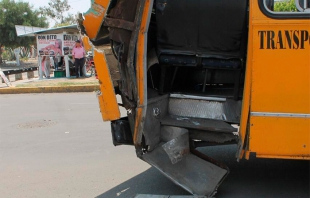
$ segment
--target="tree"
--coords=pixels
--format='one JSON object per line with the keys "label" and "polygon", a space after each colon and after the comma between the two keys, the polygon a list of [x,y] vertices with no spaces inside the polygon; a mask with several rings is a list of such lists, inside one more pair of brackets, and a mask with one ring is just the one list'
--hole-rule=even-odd
{"label": "tree", "polygon": [[[71,7],[68,3],[68,0],[50,0],[48,3],[49,6],[47,7],[41,7],[40,9],[45,15],[49,17],[55,21],[55,27],[57,27],[74,24],[76,23],[75,19],[73,15],[68,13],[66,12],[68,12]],[[66,13],[68,14],[66,15],[65,15]]]}
{"label": "tree", "polygon": [[[18,1],[17,3],[13,0],[2,0],[0,3],[0,49],[3,49],[3,45],[7,48],[14,48],[22,46],[29,47],[35,43],[35,39],[32,37],[18,37],[16,33],[15,25],[35,26],[38,27],[47,27],[48,25],[46,18],[38,16],[40,15],[39,10],[34,9],[29,3]],[[2,63],[2,59],[1,56],[2,50],[0,50],[0,63]]]}
{"label": "tree", "polygon": [[297,9],[295,4],[295,0],[286,0],[288,1],[283,1],[275,2],[274,9],[274,11],[279,12],[297,12]]}

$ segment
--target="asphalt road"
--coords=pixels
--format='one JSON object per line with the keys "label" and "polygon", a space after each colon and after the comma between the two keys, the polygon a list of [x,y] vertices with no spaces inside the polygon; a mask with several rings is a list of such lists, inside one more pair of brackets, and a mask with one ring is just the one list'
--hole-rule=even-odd
{"label": "asphalt road", "polygon": [[[71,197],[128,198],[132,197],[136,194],[154,194],[189,195],[186,191],[174,184],[155,169],[137,158],[133,147],[127,146],[113,147],[111,139],[109,122],[102,122],[95,93],[71,93],[69,94],[38,94],[0,95],[0,197],[8,198],[23,197]],[[219,188],[216,197],[230,198],[255,197],[268,197],[272,198],[279,197],[294,197],[306,198],[310,197],[309,166],[309,161],[299,161],[264,159],[257,159],[253,156],[249,161],[245,160],[237,162],[234,157],[236,150],[236,146],[227,146],[223,147],[212,147],[205,149],[201,149],[204,153],[226,164],[230,169],[230,174]]]}

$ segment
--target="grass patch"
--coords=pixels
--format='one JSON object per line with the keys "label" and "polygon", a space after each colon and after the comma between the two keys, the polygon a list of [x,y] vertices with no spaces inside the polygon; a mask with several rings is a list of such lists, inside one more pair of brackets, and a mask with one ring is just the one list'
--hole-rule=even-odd
{"label": "grass patch", "polygon": [[58,83],[57,84],[57,85],[61,86],[65,86],[80,85],[99,85],[99,83],[97,82],[60,82]]}

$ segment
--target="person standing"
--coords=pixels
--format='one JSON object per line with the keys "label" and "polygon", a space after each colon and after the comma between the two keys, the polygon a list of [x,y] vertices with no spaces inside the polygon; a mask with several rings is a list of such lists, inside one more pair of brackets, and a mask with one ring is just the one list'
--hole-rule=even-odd
{"label": "person standing", "polygon": [[[76,43],[75,47],[72,50],[72,55],[75,66],[76,76],[76,78],[79,78],[79,76],[84,76],[83,74],[83,70],[84,62],[85,51],[82,45],[81,44],[80,40],[77,40]],[[80,75],[79,74],[80,71]]]}

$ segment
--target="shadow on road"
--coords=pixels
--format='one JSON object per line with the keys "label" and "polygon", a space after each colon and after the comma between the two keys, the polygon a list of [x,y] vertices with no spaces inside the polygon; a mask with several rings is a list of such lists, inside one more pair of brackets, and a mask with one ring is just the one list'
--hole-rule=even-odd
{"label": "shadow on road", "polygon": [[249,160],[242,159],[238,163],[235,158],[235,154],[237,149],[237,145],[229,145],[231,146],[219,147],[207,147],[199,150],[200,151],[213,158],[227,165],[230,169],[230,173],[228,176],[220,186],[216,195],[216,197],[223,198],[269,198],[310,198],[310,162],[307,160],[297,160],[275,159],[255,158],[257,157],[251,155]]}
{"label": "shadow on road", "polygon": [[[211,148],[199,149],[204,153],[226,164],[230,168],[230,173],[219,188],[216,197],[222,198],[260,198],[262,197],[279,198],[277,197],[286,198],[296,197],[301,198],[310,198],[310,165],[309,161],[303,160],[262,159],[251,157],[250,160],[242,160],[238,163],[234,157],[236,149],[234,146],[227,146],[224,148]],[[164,176],[155,168],[151,168],[98,196],[98,198],[130,198],[137,194],[179,195],[189,195],[187,192]]]}
{"label": "shadow on road", "polygon": [[160,173],[157,169],[153,168],[149,168],[149,169],[132,178],[121,184],[96,197],[99,198],[129,198],[133,197],[137,194],[143,194],[174,195],[190,195],[180,187],[176,185],[171,181]]}

